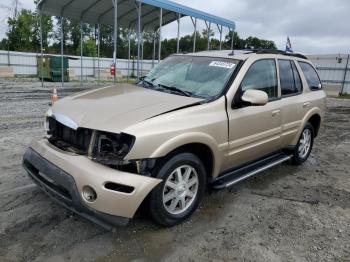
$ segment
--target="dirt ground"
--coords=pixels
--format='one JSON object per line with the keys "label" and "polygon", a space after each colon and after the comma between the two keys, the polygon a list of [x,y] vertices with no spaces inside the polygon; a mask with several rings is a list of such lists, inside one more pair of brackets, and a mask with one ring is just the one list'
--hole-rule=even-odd
{"label": "dirt ground", "polygon": [[[47,108],[53,83],[42,89],[40,83],[22,80],[15,82],[0,80],[0,261],[350,261],[350,100],[344,100],[331,98],[327,100],[328,108],[324,125],[319,136],[316,140],[313,152],[310,158],[304,165],[299,167],[283,164],[246,181],[227,190],[208,192],[201,207],[191,219],[180,225],[172,228],[161,228],[154,225],[143,211],[126,227],[109,232],[79,217],[74,216],[52,201],[32,183],[21,166],[22,155],[32,140],[43,136],[43,114]],[[64,96],[81,90],[78,83],[70,83],[67,87],[59,88],[59,95]]]}

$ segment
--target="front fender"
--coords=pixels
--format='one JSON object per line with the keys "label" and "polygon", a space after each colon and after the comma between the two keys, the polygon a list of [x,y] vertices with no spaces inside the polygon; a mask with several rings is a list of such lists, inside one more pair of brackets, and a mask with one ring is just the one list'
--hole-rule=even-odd
{"label": "front fender", "polygon": [[219,147],[215,139],[207,134],[198,132],[190,132],[192,133],[187,133],[176,136],[167,141],[161,145],[151,154],[150,158],[157,158],[162,157],[167,155],[178,148],[183,146],[189,144],[197,143],[206,145],[211,149],[213,156],[213,174],[214,178],[219,172],[223,157],[223,152]]}

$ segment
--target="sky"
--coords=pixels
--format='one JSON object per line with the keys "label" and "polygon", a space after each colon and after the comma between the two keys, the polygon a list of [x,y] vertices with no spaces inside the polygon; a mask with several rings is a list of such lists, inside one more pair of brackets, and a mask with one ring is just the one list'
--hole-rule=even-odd
{"label": "sky", "polygon": [[[294,51],[306,54],[327,54],[350,53],[350,0],[292,0],[288,1],[278,0],[206,0],[172,0],[175,2],[183,4],[236,22],[236,30],[242,38],[253,36],[275,41],[278,48],[284,50],[285,48],[287,36],[289,35]],[[193,32],[193,27],[189,17],[185,17],[181,19],[181,35],[189,34]],[[164,38],[176,37],[177,26],[176,22],[164,27],[163,34]],[[0,38],[4,37],[6,30],[6,12],[0,9]],[[20,0],[21,7],[34,9],[33,0]],[[0,0],[0,5],[9,3],[13,0]],[[198,26],[200,30],[205,28],[205,24],[201,21]],[[219,38],[219,31],[215,28],[215,38]]]}

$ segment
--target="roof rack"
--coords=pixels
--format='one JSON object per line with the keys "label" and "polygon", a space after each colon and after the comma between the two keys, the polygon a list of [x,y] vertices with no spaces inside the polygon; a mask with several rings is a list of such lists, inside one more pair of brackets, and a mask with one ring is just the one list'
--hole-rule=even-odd
{"label": "roof rack", "polygon": [[279,54],[289,56],[301,58],[303,59],[307,59],[307,57],[301,54],[297,53],[289,53],[285,51],[281,50],[269,49],[244,49],[241,51],[246,51],[251,53],[262,54]]}

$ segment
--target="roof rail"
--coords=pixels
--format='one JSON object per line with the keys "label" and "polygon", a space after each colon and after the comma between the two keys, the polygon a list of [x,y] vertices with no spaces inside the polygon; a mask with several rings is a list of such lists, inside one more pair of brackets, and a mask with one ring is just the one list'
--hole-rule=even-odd
{"label": "roof rail", "polygon": [[296,57],[304,59],[307,59],[307,57],[301,54],[297,53],[289,53],[285,51],[281,50],[269,49],[253,49],[249,50],[249,49],[246,51],[251,51],[252,53],[263,54],[279,54],[289,56]]}

